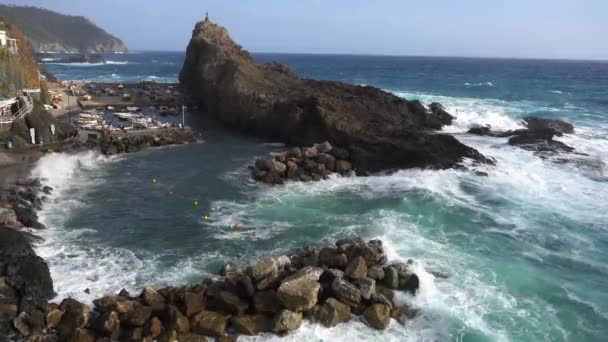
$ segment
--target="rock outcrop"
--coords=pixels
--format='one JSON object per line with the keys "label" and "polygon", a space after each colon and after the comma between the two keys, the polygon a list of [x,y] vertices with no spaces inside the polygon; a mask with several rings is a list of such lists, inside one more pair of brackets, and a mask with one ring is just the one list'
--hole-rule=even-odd
{"label": "rock outcrop", "polygon": [[542,156],[562,152],[573,152],[573,148],[559,141],[552,139],[555,137],[574,133],[574,126],[570,123],[555,119],[550,119],[534,117],[526,117],[522,119],[522,124],[527,128],[523,129],[504,131],[493,131],[490,126],[479,126],[469,129],[468,133],[478,135],[505,138],[509,138],[508,143],[513,146],[532,151]]}
{"label": "rock outcrop", "polygon": [[434,104],[430,110],[417,101],[409,101],[370,86],[358,86],[338,82],[313,80],[301,78],[284,65],[273,63],[262,65],[256,63],[251,56],[231,39],[226,29],[208,20],[197,23],[187,50],[186,60],[180,74],[180,81],[205,111],[215,116],[226,125],[263,138],[281,141],[296,146],[309,146],[316,142],[327,141],[336,146],[344,147],[349,151],[356,168],[363,171],[377,171],[386,169],[415,167],[444,168],[454,167],[466,157],[480,162],[491,162],[474,149],[464,145],[452,136],[433,132],[451,121],[451,117],[440,105]]}
{"label": "rock outcrop", "polygon": [[[14,334],[32,341],[207,341],[209,336],[220,340],[236,340],[239,335],[255,335],[266,333],[287,334],[299,328],[305,319],[330,327],[359,318],[373,329],[384,330],[393,319],[402,324],[418,315],[418,309],[408,306],[400,306],[394,299],[396,290],[410,291],[415,295],[419,286],[417,275],[411,272],[409,263],[389,263],[379,240],[364,242],[359,239],[344,239],[336,242],[335,246],[327,246],[320,251],[307,247],[298,250],[291,255],[268,256],[258,259],[242,271],[232,264],[223,269],[224,278],[207,279],[198,284],[181,287],[169,287],[157,290],[147,287],[136,297],[125,290],[94,300],[92,308],[71,298],[64,299],[60,304],[47,303],[34,307],[13,306],[5,307],[0,301],[0,315],[5,314]],[[37,297],[44,298],[53,288],[30,277],[29,287],[35,286]],[[383,272],[394,274],[395,289],[383,285]],[[0,277],[0,293],[12,298],[16,294],[5,289]],[[336,266],[332,257],[342,255],[345,261]],[[365,277],[372,269],[375,279]],[[48,273],[48,269],[33,269],[39,272]],[[11,239],[7,242],[15,245],[15,240]]]}

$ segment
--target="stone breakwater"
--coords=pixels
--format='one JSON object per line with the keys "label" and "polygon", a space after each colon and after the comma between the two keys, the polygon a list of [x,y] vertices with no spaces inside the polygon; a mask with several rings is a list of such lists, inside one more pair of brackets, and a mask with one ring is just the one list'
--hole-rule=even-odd
{"label": "stone breakwater", "polygon": [[243,270],[233,263],[227,263],[220,272],[221,276],[207,279],[196,285],[155,289],[148,286],[135,296],[123,289],[116,295],[109,295],[94,300],[92,308],[69,297],[60,303],[41,306],[42,311],[20,312],[13,320],[12,325],[18,334],[30,341],[205,341],[212,336],[218,341],[236,341],[239,335],[254,335],[272,333],[282,336],[298,329],[306,319],[328,328],[353,320],[363,320],[371,329],[384,330],[394,318],[402,324],[419,314],[419,309],[406,305],[399,305],[395,299],[396,292],[401,291],[415,295],[419,287],[419,279],[412,269],[412,260],[405,263],[389,263],[380,240],[365,242],[359,239],[344,239],[320,250],[307,247],[296,250],[293,254],[261,257]]}
{"label": "stone breakwater", "polygon": [[133,131],[119,132],[114,132],[107,136],[102,137],[100,141],[90,141],[91,148],[98,146],[101,152],[106,155],[112,155],[124,153],[132,153],[141,151],[153,147],[158,147],[171,145],[191,143],[195,141],[194,134],[191,128],[172,128],[150,129]]}
{"label": "stone breakwater", "polygon": [[295,147],[285,151],[277,153],[273,153],[267,158],[257,159],[253,168],[253,178],[258,181],[270,184],[282,184],[287,180],[308,182],[309,181],[318,181],[325,178],[334,173],[342,175],[354,176],[355,174],[352,163],[349,159],[350,153],[344,148],[334,147],[328,142],[308,147]]}

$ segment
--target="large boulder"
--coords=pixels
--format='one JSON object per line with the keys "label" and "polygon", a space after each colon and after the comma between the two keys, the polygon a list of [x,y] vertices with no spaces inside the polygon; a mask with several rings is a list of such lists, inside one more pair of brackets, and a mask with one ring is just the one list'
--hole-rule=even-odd
{"label": "large boulder", "polygon": [[571,124],[562,120],[533,117],[526,117],[522,119],[529,130],[534,131],[551,130],[557,133],[564,134],[569,134],[574,133],[574,126]]}
{"label": "large boulder", "polygon": [[323,271],[322,269],[314,267],[305,267],[283,281],[278,290],[278,297],[283,306],[292,311],[300,312],[312,309],[317,302],[320,285],[318,281]]}
{"label": "large boulder", "polygon": [[288,310],[283,310],[277,314],[274,320],[273,331],[277,333],[283,333],[296,330],[301,326],[303,319],[303,314],[300,312],[295,312]]}
{"label": "large boulder", "polygon": [[[228,30],[206,19],[196,25],[186,52],[186,57],[179,77],[182,85],[201,105],[203,110],[214,115],[227,126],[259,136],[299,146],[308,146],[320,141],[327,141],[334,145],[346,148],[358,170],[373,171],[385,169],[414,167],[447,168],[455,166],[467,157],[480,162],[490,162],[476,150],[464,145],[450,135],[439,134],[429,130],[441,128],[434,119],[439,115],[431,113],[417,101],[409,101],[371,86],[359,86],[330,81],[319,81],[301,78],[284,66],[275,63],[264,65],[257,64],[248,52],[244,50],[229,37]],[[302,152],[308,158],[314,157],[313,151]]]}
{"label": "large boulder", "polygon": [[231,325],[235,330],[241,334],[253,336],[265,332],[269,332],[273,330],[273,322],[271,318],[265,315],[259,314],[254,315],[247,315],[235,316],[231,317],[230,321]]}
{"label": "large boulder", "polygon": [[344,303],[349,305],[353,307],[357,306],[361,301],[361,292],[356,286],[349,282],[343,279],[337,278],[332,281],[331,288],[334,297],[338,299]]}
{"label": "large boulder", "polygon": [[326,327],[330,328],[335,326],[341,323],[349,320],[351,316],[351,307],[333,298],[329,298],[323,305],[320,309],[315,312],[314,319]]}
{"label": "large boulder", "polygon": [[224,335],[230,316],[221,314],[216,312],[204,310],[193,317],[190,321],[190,327],[192,332],[196,334],[204,335],[209,336],[220,336]]}
{"label": "large boulder", "polygon": [[256,292],[254,296],[253,301],[254,308],[256,313],[262,313],[273,314],[279,312],[282,308],[281,302],[280,302],[276,291],[272,290],[267,290],[265,291],[260,291]]}
{"label": "large boulder", "polygon": [[382,304],[373,304],[366,309],[364,314],[365,319],[369,326],[375,329],[382,330],[386,329],[390,322],[390,318],[391,310],[389,306]]}

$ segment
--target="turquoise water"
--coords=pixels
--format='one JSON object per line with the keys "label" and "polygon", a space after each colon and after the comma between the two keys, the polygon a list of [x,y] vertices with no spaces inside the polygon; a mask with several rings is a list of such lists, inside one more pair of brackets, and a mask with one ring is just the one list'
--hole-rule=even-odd
{"label": "turquoise water", "polygon": [[[90,153],[69,156],[57,154],[43,158],[34,172],[58,190],[39,216],[49,227],[37,251],[49,261],[58,297],[73,296],[86,301],[124,287],[136,289],[146,285],[184,284],[202,279],[229,259],[246,264],[252,257],[289,250],[302,244],[323,245],[341,237],[353,235],[382,239],[392,260],[414,258],[423,283],[418,297],[403,296],[400,300],[421,307],[423,315],[403,326],[395,322],[383,333],[371,331],[358,321],[329,329],[307,324],[287,340],[349,340],[421,341],[604,341],[608,330],[608,160],[608,93],[608,63],[338,56],[256,55],[260,60],[280,59],[306,76],[375,85],[405,97],[444,103],[458,118],[446,131],[497,160],[497,166],[481,168],[489,177],[479,177],[467,171],[402,170],[390,176],[331,179],[323,182],[272,187],[251,183],[247,167],[256,158],[282,147],[230,133],[199,119],[190,123],[202,133],[199,143],[107,159]],[[529,115],[550,116],[574,122],[577,133],[559,138],[587,155],[563,155],[546,159],[507,145],[504,139],[471,136],[465,133],[471,124],[489,124],[498,129],[519,127],[518,117]],[[135,77],[146,64],[130,69],[128,63],[111,66],[71,66],[68,73],[93,79],[113,70],[117,77]],[[162,60],[156,55],[141,54],[136,58],[152,60]],[[447,280],[430,275],[435,272],[448,274]],[[168,79],[173,71],[157,74]],[[239,229],[228,228],[238,222]],[[91,288],[91,296],[82,291]]]}

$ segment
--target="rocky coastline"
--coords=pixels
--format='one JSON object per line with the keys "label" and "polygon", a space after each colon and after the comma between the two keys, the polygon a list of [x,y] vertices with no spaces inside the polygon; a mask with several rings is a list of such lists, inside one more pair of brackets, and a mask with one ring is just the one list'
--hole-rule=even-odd
{"label": "rocky coastline", "polygon": [[395,319],[401,325],[418,315],[421,311],[397,299],[398,292],[415,296],[420,286],[420,280],[414,269],[414,261],[389,263],[380,240],[363,241],[357,238],[349,238],[336,241],[334,245],[317,249],[305,246],[288,254],[261,257],[242,269],[229,261],[218,273],[197,284],[157,289],[146,287],[138,294],[134,295],[123,289],[117,295],[108,295],[95,299],[92,307],[70,298],[65,298],[59,303],[48,302],[54,295],[52,281],[47,264],[35,254],[32,245],[37,238],[26,228],[45,229],[37,220],[35,209],[39,208],[53,189],[42,185],[39,180],[22,180],[13,189],[3,192],[0,201],[0,340],[51,341],[206,341],[211,337],[219,341],[236,341],[239,335],[250,336],[269,333],[283,336],[298,329],[305,319],[329,328],[353,320],[361,320],[372,329],[383,330]]}

